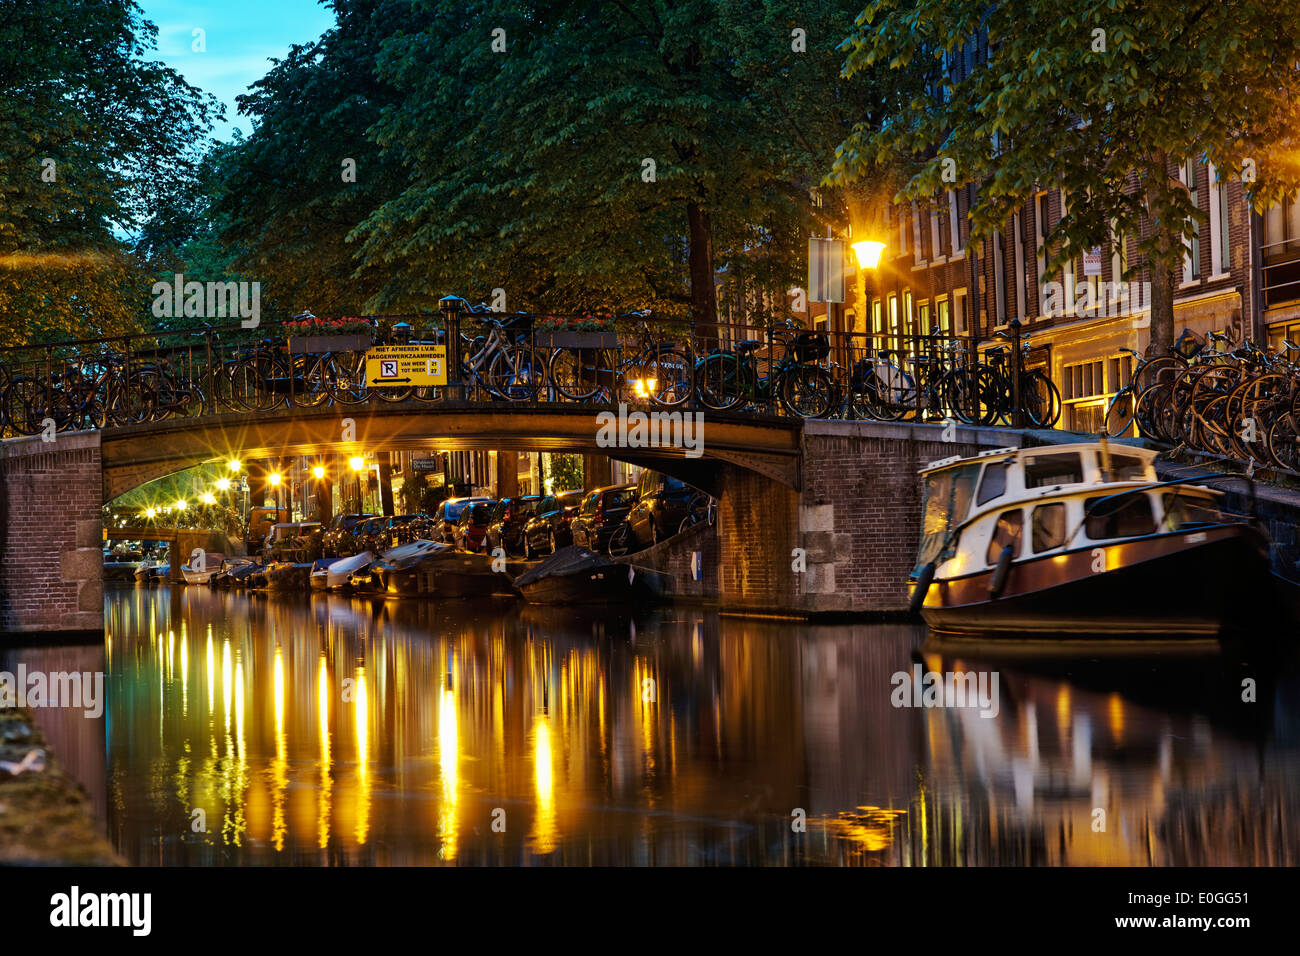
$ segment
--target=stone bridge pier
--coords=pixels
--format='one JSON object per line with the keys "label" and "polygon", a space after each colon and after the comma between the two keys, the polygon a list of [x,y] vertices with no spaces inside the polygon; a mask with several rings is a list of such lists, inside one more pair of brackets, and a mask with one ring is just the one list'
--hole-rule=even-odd
{"label": "stone bridge pier", "polygon": [[916,473],[932,461],[956,455],[969,456],[988,449],[1021,445],[1022,433],[1011,430],[867,422],[809,420],[803,426],[799,489],[787,487],[752,471],[730,466],[719,484],[719,606],[725,611],[798,617],[902,612],[908,608],[907,578],[914,566],[920,531],[921,489]]}
{"label": "stone bridge pier", "polygon": [[100,432],[59,433],[51,443],[38,437],[0,441],[0,635],[39,632],[103,632],[104,618],[102,574],[102,476]]}

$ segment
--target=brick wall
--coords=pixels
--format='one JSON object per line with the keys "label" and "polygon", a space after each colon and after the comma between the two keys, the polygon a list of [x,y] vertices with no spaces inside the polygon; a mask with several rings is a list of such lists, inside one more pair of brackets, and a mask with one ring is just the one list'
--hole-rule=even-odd
{"label": "brick wall", "polygon": [[99,432],[60,435],[50,444],[37,437],[0,442],[0,632],[103,630],[101,483],[102,479]]}

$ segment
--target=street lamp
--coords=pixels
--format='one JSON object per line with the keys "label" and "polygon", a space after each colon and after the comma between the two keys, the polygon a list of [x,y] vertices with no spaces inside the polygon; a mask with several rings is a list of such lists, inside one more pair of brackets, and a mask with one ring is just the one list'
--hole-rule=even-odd
{"label": "street lamp", "polygon": [[229,470],[233,473],[238,473],[241,468],[241,462],[237,459],[232,458],[228,463]]}
{"label": "street lamp", "polygon": [[282,478],[281,474],[277,472],[273,472],[268,477],[268,481],[271,486],[277,487],[281,484]]}
{"label": "street lamp", "polygon": [[349,464],[354,472],[358,473],[362,471],[364,467],[364,459],[358,455],[350,458]]}
{"label": "street lamp", "polygon": [[206,505],[216,505],[216,497],[210,492],[204,492],[201,497],[202,503]]}
{"label": "street lamp", "polygon": [[228,491],[231,487],[231,483],[229,479],[223,477],[216,481],[216,487],[219,491],[224,492]]}
{"label": "street lamp", "polygon": [[873,270],[878,268],[885,244],[877,241],[865,240],[851,244],[859,263],[863,268]]}

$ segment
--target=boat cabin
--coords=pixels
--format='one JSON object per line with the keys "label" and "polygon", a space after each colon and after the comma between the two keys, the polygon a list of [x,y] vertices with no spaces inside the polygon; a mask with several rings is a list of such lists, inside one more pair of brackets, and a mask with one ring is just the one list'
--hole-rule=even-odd
{"label": "boat cabin", "polygon": [[1160,484],[1154,469],[1155,450],[1095,442],[1022,449],[997,449],[972,458],[956,457],[935,462],[920,472],[924,482],[921,538],[916,571],[933,561],[939,579],[986,571],[997,565],[1008,547],[1012,562],[1141,537],[1190,530],[1203,525],[1221,524],[1226,520],[1217,508],[1218,492],[1203,487]]}

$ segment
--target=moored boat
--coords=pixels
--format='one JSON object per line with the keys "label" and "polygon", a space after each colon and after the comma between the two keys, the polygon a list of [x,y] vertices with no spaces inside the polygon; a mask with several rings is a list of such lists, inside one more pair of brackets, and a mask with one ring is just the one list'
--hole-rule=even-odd
{"label": "moored boat", "polygon": [[670,598],[673,590],[672,576],[655,570],[612,561],[579,546],[566,546],[544,559],[535,567],[516,578],[515,585],[530,604],[615,604],[631,606],[647,604]]}
{"label": "moored boat", "polygon": [[421,539],[393,549],[373,561],[366,570],[353,573],[351,580],[359,591],[387,596],[452,598],[489,596],[514,593],[509,574],[494,571],[492,558],[486,555],[461,552],[448,545]]}
{"label": "moored boat", "polygon": [[358,554],[339,559],[327,559],[316,563],[317,570],[313,570],[311,582],[314,590],[325,590],[336,591],[350,586],[352,574],[365,571],[375,559],[373,552],[365,551]]}
{"label": "moored boat", "polygon": [[225,559],[223,554],[212,552],[203,553],[202,567],[192,567],[188,564],[182,565],[181,570],[182,577],[187,585],[207,585],[220,570]]}
{"label": "moored boat", "polygon": [[310,588],[310,576],[313,566],[310,562],[273,562],[267,565],[265,572],[266,586],[269,590],[277,591],[294,590],[304,591]]}
{"label": "moored boat", "polygon": [[1098,442],[987,452],[977,457],[944,459],[921,470],[924,485],[921,542],[911,582],[913,607],[935,631],[1005,638],[1077,635],[1152,637],[1219,634],[1227,624],[1246,624],[1276,609],[1278,589],[1288,587],[1270,571],[1268,538],[1248,520],[1222,513],[1220,491],[1192,483],[1224,477],[1210,476],[1165,482],[1156,479],[1153,450]]}

